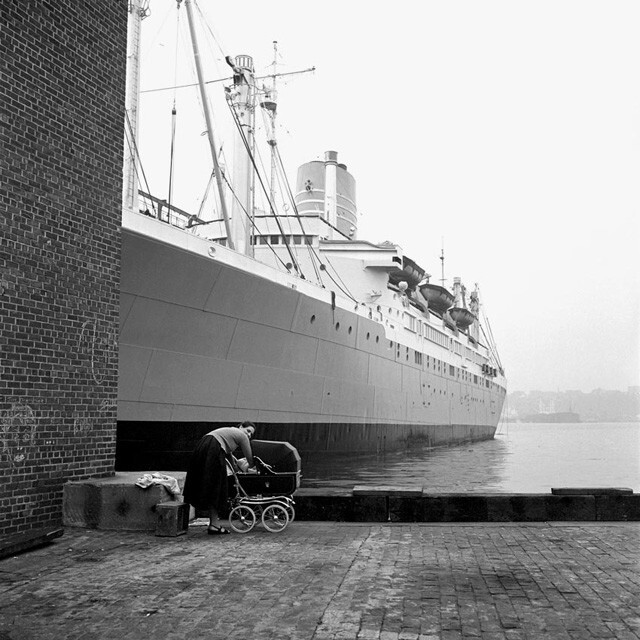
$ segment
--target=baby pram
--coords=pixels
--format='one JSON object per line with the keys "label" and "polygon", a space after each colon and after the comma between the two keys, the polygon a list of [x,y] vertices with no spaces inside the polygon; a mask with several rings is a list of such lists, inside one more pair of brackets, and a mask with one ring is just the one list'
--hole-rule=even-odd
{"label": "baby pram", "polygon": [[300,457],[296,449],[288,443],[256,440],[251,443],[258,474],[241,473],[230,464],[231,474],[229,526],[238,533],[246,533],[252,530],[259,518],[266,530],[273,533],[283,531],[295,517],[293,494],[300,487]]}

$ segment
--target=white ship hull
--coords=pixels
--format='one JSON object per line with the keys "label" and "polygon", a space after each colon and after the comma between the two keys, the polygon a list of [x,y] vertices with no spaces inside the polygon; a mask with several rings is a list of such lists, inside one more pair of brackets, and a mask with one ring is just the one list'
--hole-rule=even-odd
{"label": "white ship hull", "polygon": [[417,439],[434,446],[493,438],[506,394],[502,379],[486,380],[480,373],[480,365],[429,341],[403,342],[401,332],[371,318],[371,309],[332,292],[146,216],[128,212],[124,216],[121,294],[117,468],[181,469],[198,438],[213,427],[250,419],[258,425],[257,438],[289,441],[302,453],[314,451],[377,451],[402,447]]}

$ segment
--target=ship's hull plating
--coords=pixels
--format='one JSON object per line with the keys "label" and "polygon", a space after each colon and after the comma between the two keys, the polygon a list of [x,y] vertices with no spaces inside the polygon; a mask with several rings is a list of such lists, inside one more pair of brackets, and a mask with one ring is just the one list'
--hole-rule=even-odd
{"label": "ship's hull plating", "polygon": [[317,297],[229,264],[124,229],[123,236],[119,362],[118,445],[116,468],[181,469],[199,436],[214,427],[248,419],[258,423],[258,438],[289,441],[300,451],[378,451],[406,446],[416,439],[435,446],[493,438],[505,396],[498,391],[447,376],[447,366],[435,369],[416,363],[409,349],[388,339],[381,324],[360,313],[336,305],[328,295]]}

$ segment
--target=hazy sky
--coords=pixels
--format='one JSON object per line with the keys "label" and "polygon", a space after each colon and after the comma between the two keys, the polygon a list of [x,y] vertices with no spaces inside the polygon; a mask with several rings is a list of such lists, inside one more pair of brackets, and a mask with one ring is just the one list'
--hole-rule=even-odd
{"label": "hazy sky", "polygon": [[[640,233],[640,2],[575,0],[407,2],[379,3],[325,1],[320,3],[246,1],[241,4],[199,0],[210,31],[200,37],[207,79],[230,76],[223,55],[252,54],[258,75],[272,73],[273,39],[279,42],[278,72],[291,72],[315,66],[317,71],[279,79],[278,143],[293,184],[297,166],[334,149],[356,179],[360,238],[377,242],[390,239],[439,280],[441,247],[444,241],[446,277],[460,276],[469,288],[478,283],[511,390],[621,389],[640,384],[640,266],[638,256]],[[211,165],[196,89],[143,93],[140,109],[142,158],[152,192],[167,197],[172,102],[177,104],[174,204],[196,212]],[[176,4],[170,0],[151,0],[151,15],[143,23],[142,90],[194,82],[184,6],[176,28]],[[231,146],[226,131],[228,116],[220,83],[209,85],[216,116],[216,143]],[[176,63],[176,34],[180,61]]]}

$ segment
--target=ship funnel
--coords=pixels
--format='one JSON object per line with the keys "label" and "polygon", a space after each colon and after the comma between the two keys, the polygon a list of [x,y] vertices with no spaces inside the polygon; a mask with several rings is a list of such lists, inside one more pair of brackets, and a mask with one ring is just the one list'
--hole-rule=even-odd
{"label": "ship funnel", "polygon": [[299,167],[297,176],[295,201],[299,214],[320,217],[325,223],[319,236],[328,239],[356,239],[358,226],[355,179],[347,170],[345,164],[338,162],[338,153],[334,151],[326,151],[323,158],[309,162]]}

